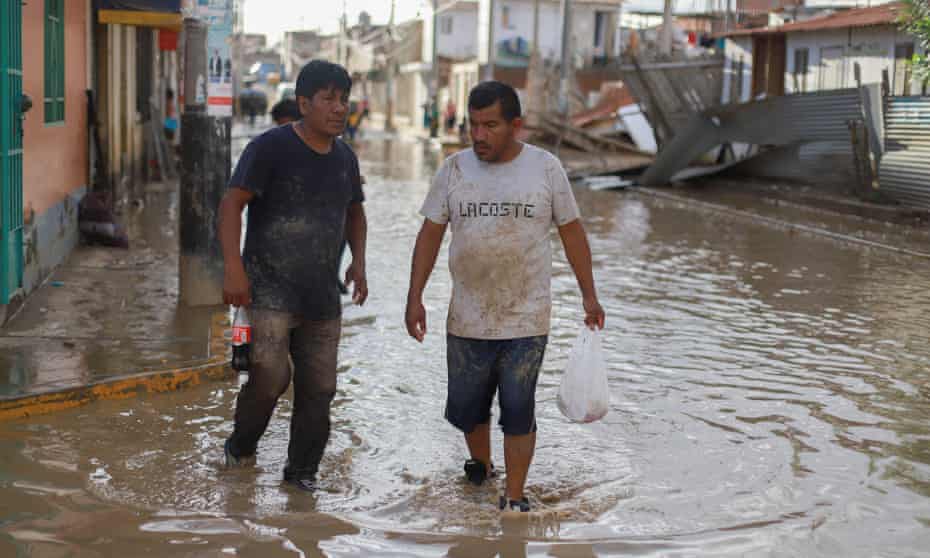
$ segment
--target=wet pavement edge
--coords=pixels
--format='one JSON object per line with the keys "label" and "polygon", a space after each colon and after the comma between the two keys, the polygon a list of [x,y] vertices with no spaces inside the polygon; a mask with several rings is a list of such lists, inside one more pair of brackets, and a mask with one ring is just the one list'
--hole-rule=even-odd
{"label": "wet pavement edge", "polygon": [[0,397],[0,421],[15,420],[74,408],[102,400],[127,399],[142,393],[159,393],[191,388],[207,381],[217,381],[233,379],[237,374],[230,368],[227,345],[230,334],[230,324],[227,312],[217,312],[211,320],[208,358],[197,362],[171,366],[155,371],[128,371],[124,374],[83,385],[37,393]]}

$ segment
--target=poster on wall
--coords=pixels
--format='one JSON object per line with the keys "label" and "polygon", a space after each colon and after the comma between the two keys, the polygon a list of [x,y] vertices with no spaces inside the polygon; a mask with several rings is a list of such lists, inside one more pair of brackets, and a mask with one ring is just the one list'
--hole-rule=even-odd
{"label": "poster on wall", "polygon": [[197,0],[197,16],[208,25],[207,32],[207,58],[208,62],[207,101],[207,113],[212,116],[233,116],[233,106],[232,66],[230,40],[232,35],[233,17],[232,0]]}

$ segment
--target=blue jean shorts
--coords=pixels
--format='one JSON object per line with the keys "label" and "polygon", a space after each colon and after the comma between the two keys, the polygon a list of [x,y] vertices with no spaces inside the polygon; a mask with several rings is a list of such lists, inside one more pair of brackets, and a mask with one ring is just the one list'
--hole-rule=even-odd
{"label": "blue jean shorts", "polygon": [[498,393],[500,412],[499,424],[506,435],[525,435],[536,431],[535,410],[535,392],[538,376],[543,360],[548,337],[542,336],[503,340],[485,340],[464,338],[447,335],[448,389],[445,417],[452,425],[467,434],[473,432],[478,425],[489,423],[494,395]]}

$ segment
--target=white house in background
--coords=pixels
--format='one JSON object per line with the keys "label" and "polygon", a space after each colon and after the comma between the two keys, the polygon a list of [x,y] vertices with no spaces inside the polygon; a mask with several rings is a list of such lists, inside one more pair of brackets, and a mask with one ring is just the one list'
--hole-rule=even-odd
{"label": "white house in background", "polygon": [[[478,42],[477,32],[479,4],[477,0],[459,0],[451,1],[447,0],[439,3],[437,22],[438,28],[436,49],[439,56],[455,60],[467,60],[473,58],[477,55]],[[424,23],[423,60],[428,63],[432,58],[432,42],[433,25],[432,8],[424,10]]]}
{"label": "white house in background", "polygon": [[[487,64],[490,51],[489,46],[492,39],[496,47],[493,58],[495,65],[510,66],[525,66],[531,49],[534,35],[534,20],[536,0],[481,0],[478,15],[478,62],[482,65]],[[618,28],[621,0],[573,0],[571,16],[573,51],[577,61],[587,64],[597,58],[618,56]],[[539,50],[545,60],[555,60],[561,56],[561,21],[559,0],[539,0]],[[490,21],[494,21],[493,33],[490,33]]]}
{"label": "white house in background", "polygon": [[[431,85],[433,74],[433,56],[432,43],[434,30],[432,1],[425,5],[418,19],[400,25],[406,29],[407,43],[416,47],[416,54],[399,65],[395,110],[397,119],[415,124],[422,121],[424,107],[430,100]],[[477,53],[477,34],[478,0],[444,0],[439,2],[437,18],[436,50],[439,57],[451,61],[464,61],[474,59]]]}
{"label": "white house in background", "polygon": [[770,96],[854,87],[856,83],[855,68],[859,67],[861,84],[881,83],[884,70],[887,74],[893,95],[920,94],[925,86],[914,79],[906,63],[920,47],[916,39],[899,28],[898,19],[901,9],[901,3],[889,3],[873,7],[840,11],[829,15],[774,27],[742,30],[728,33],[725,47],[725,74],[722,102],[744,102],[763,94]]}

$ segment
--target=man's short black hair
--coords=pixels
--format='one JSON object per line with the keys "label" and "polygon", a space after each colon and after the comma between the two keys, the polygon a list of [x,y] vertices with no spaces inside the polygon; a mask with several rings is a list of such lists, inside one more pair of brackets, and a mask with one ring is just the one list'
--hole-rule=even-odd
{"label": "man's short black hair", "polygon": [[295,92],[296,96],[311,98],[319,91],[334,88],[348,95],[352,87],[352,80],[346,69],[340,65],[322,60],[312,60],[302,68],[297,78]]}
{"label": "man's short black hair", "polygon": [[516,90],[510,85],[497,81],[485,81],[475,86],[470,92],[468,102],[468,108],[479,110],[489,107],[496,102],[500,102],[502,116],[508,121],[521,117],[521,104]]}
{"label": "man's short black hair", "polygon": [[300,120],[302,116],[300,112],[299,107],[296,101],[292,99],[285,99],[273,105],[271,112],[272,120],[277,121],[283,118],[290,118],[293,120]]}

